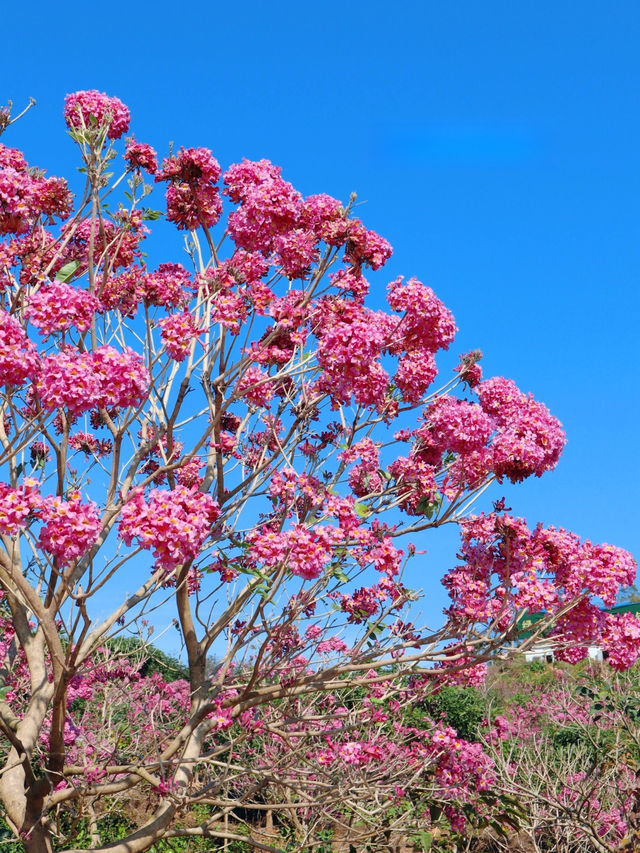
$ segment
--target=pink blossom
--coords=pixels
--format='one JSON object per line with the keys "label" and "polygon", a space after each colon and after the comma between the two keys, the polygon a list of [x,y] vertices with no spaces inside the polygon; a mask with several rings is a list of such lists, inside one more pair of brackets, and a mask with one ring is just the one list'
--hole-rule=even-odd
{"label": "pink blossom", "polygon": [[345,259],[357,268],[364,264],[375,270],[380,269],[386,262],[392,254],[392,247],[388,242],[374,231],[366,229],[360,220],[351,220],[348,226]]}
{"label": "pink blossom", "polygon": [[402,278],[398,278],[388,286],[388,302],[393,310],[403,314],[402,321],[397,325],[391,348],[393,352],[420,350],[426,349],[433,353],[440,349],[447,349],[454,338],[457,328],[452,314],[435,295],[432,290],[414,278],[403,284]]}
{"label": "pink blossom", "polygon": [[394,379],[395,383],[400,390],[405,401],[412,403],[418,403],[437,375],[437,369],[434,356],[428,349],[415,349],[401,356]]}
{"label": "pink blossom", "polygon": [[[83,332],[88,330],[94,317],[100,306],[100,301],[93,294],[62,282],[54,281],[30,297],[24,314],[39,330],[45,337],[52,334],[62,332],[74,327]],[[60,310],[63,305],[65,310]]]}
{"label": "pink blossom", "polygon": [[494,422],[482,409],[479,405],[451,397],[442,397],[425,409],[425,420],[429,425],[435,443],[443,449],[455,453],[465,454],[482,449],[488,441],[494,430]]}
{"label": "pink blossom", "polygon": [[240,203],[240,207],[229,215],[228,232],[238,247],[250,251],[259,251],[268,256],[275,246],[275,238],[295,229],[300,224],[302,213],[302,199],[292,186],[280,177],[280,169],[265,160],[254,163],[246,160],[239,164],[232,165],[225,174],[224,181],[227,187],[225,191],[234,202]]}
{"label": "pink blossom", "polygon": [[0,482],[0,533],[10,536],[14,535],[26,526],[29,516],[41,506],[41,500],[38,490],[38,481],[31,478],[25,478],[20,486],[13,488],[7,484]]}
{"label": "pink blossom", "polygon": [[192,342],[197,336],[197,331],[192,315],[186,311],[181,314],[173,314],[161,319],[159,323],[161,331],[161,337],[166,350],[170,357],[177,361],[183,361],[189,352]]}
{"label": "pink blossom", "polygon": [[310,195],[305,199],[302,212],[302,221],[305,227],[311,229],[315,234],[317,238],[332,246],[339,246],[345,244],[348,234],[350,224],[346,218],[345,210],[341,202],[334,198],[325,194]]}
{"label": "pink blossom", "polygon": [[67,408],[71,414],[77,415],[96,407],[102,408],[137,406],[145,397],[149,383],[149,376],[140,356],[128,348],[122,353],[109,346],[103,346],[90,353],[67,348],[42,360],[36,387],[44,408]]}
{"label": "pink blossom", "polygon": [[39,546],[56,557],[61,565],[65,565],[82,556],[96,543],[101,530],[101,521],[97,505],[92,500],[82,504],[79,494],[74,494],[69,502],[57,497],[43,499],[41,514],[43,524],[38,542]]}
{"label": "pink blossom", "polygon": [[158,489],[151,490],[147,500],[141,490],[135,490],[122,509],[118,531],[125,544],[130,545],[135,537],[141,548],[153,551],[157,566],[170,571],[199,554],[214,522],[219,513],[218,505],[210,495],[198,491],[196,487],[177,486],[174,490]]}
{"label": "pink blossom", "polygon": [[36,347],[28,338],[18,321],[0,308],[0,384],[21,385],[26,379],[35,377],[38,367],[38,359]]}
{"label": "pink blossom", "polygon": [[94,121],[99,128],[108,127],[107,137],[114,140],[122,136],[128,129],[130,121],[130,114],[128,109],[117,97],[110,97],[96,90],[81,91],[68,95],[65,100],[64,115],[67,125],[71,130],[85,128],[91,130]]}
{"label": "pink blossom", "polygon": [[608,662],[615,670],[626,670],[634,664],[640,656],[640,619],[633,613],[625,612],[616,614],[607,614],[602,637],[602,644],[608,652]]}
{"label": "pink blossom", "polygon": [[109,277],[100,290],[100,301],[104,310],[118,310],[126,317],[133,317],[137,311],[139,303],[144,299],[144,287],[145,277],[143,269],[139,267],[134,267],[128,269],[116,276]]}
{"label": "pink blossom", "polygon": [[96,372],[91,354],[69,347],[42,359],[36,387],[44,409],[65,408],[73,415],[77,415],[96,406],[100,391],[100,382]]}
{"label": "pink blossom", "polygon": [[87,456],[94,455],[100,457],[108,456],[112,450],[112,442],[109,440],[101,440],[96,438],[93,434],[84,432],[78,432],[69,436],[69,446],[76,450],[81,451]]}
{"label": "pink blossom", "polygon": [[169,185],[166,192],[168,220],[175,223],[180,230],[191,230],[203,226],[209,228],[216,224],[222,211],[222,204],[217,183],[220,176],[220,166],[209,150],[204,148],[182,148],[177,156],[164,159],[161,170],[156,174],[155,181],[168,181]]}
{"label": "pink blossom", "polygon": [[164,263],[159,266],[157,271],[145,275],[142,284],[142,290],[145,302],[150,305],[162,306],[168,308],[173,308],[186,302],[190,297],[193,285],[190,275],[182,265],[171,263]]}
{"label": "pink blossom", "polygon": [[304,279],[308,276],[311,266],[319,259],[319,251],[317,247],[317,237],[311,232],[301,229],[294,229],[285,234],[276,237],[274,243],[274,249],[281,267],[286,276],[290,279],[300,278]]}
{"label": "pink blossom", "polygon": [[360,405],[381,407],[384,402],[390,378],[380,362],[380,357],[388,342],[390,317],[382,312],[374,312],[359,305],[342,299],[322,300],[317,309],[317,324],[313,331],[318,339],[317,354],[318,362],[324,371],[319,383],[319,389],[328,393],[338,402],[349,403],[353,397]]}
{"label": "pink blossom", "polygon": [[146,397],[150,382],[149,374],[143,363],[143,357],[128,348],[121,352],[109,346],[96,347],[91,356],[92,365],[99,382],[99,390],[96,402],[98,407],[105,408],[114,407],[118,408],[137,407]]}
{"label": "pink blossom", "polygon": [[467,384],[470,389],[476,387],[482,379],[482,368],[478,363],[482,356],[481,350],[474,350],[460,356],[460,362],[454,371],[458,373],[463,383]]}
{"label": "pink blossom", "polygon": [[157,156],[156,152],[150,145],[143,143],[137,143],[133,137],[127,141],[124,158],[132,169],[142,169],[153,175],[157,172],[158,168]]}
{"label": "pink blossom", "polygon": [[273,384],[268,374],[263,371],[254,365],[246,369],[236,385],[236,394],[250,404],[256,406],[268,406],[269,402],[272,398],[274,394]]}
{"label": "pink blossom", "polygon": [[54,217],[68,218],[72,206],[72,197],[65,180],[56,178],[46,178],[37,173],[30,172],[22,154],[14,149],[0,145],[0,233],[23,234],[31,228],[39,216],[45,217],[51,223]]}

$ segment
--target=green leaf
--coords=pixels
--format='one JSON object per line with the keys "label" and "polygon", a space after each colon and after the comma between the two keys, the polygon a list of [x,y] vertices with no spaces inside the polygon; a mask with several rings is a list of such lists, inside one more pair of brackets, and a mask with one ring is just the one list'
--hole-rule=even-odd
{"label": "green leaf", "polygon": [[365,504],[359,503],[354,504],[354,510],[359,517],[365,519],[371,514],[369,508]]}
{"label": "green leaf", "polygon": [[142,220],[150,221],[154,221],[160,219],[163,215],[162,211],[155,210],[148,208],[143,208],[141,214]]}
{"label": "green leaf", "polygon": [[431,848],[433,840],[433,834],[430,832],[422,830],[419,834],[420,841],[421,845],[421,849],[427,853]]}
{"label": "green leaf", "polygon": [[416,512],[419,514],[427,515],[428,518],[431,518],[433,514],[433,504],[430,500],[428,496],[423,496],[417,505]]}
{"label": "green leaf", "polygon": [[333,568],[331,573],[333,577],[343,583],[347,583],[350,579],[348,577],[339,565]]}
{"label": "green leaf", "polygon": [[56,275],[56,281],[67,282],[73,275],[80,266],[80,262],[77,260],[73,260],[62,266]]}

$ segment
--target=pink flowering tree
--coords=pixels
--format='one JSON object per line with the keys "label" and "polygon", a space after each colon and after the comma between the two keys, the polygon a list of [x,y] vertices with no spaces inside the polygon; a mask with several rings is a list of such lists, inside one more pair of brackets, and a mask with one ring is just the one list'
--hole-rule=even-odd
{"label": "pink flowering tree", "polygon": [[[611,853],[636,849],[640,832],[640,794],[637,781],[640,770],[640,699],[636,669],[621,674],[599,664],[581,673],[558,668],[549,671],[549,677],[556,682],[545,686],[516,683],[517,696],[501,714],[491,713],[487,726],[481,730],[485,758],[489,759],[499,789],[515,797],[523,809],[518,827],[523,845],[537,853],[548,850]],[[494,848],[507,852],[512,848],[507,840],[495,837]]]}
{"label": "pink flowering tree", "polygon": [[[523,612],[545,612],[538,632],[557,624],[557,644],[571,660],[583,656],[589,643],[606,644],[616,668],[632,664],[640,647],[640,622],[606,615],[598,608],[635,577],[635,564],[628,553],[551,528],[530,529],[498,504],[490,514],[469,518],[470,507],[492,482],[539,476],[556,465],[566,439],[559,423],[543,405],[500,376],[483,381],[477,351],[462,356],[454,375],[436,384],[435,355],[452,344],[456,330],[452,313],[419,280],[397,278],[387,286],[387,311],[367,307],[368,275],[379,272],[392,253],[389,244],[355,217],[349,205],[323,194],[303,198],[269,161],[236,163],[223,172],[210,150],[194,148],[175,151],[160,164],[149,145],[127,138],[130,111],[117,99],[91,90],[68,96],[63,114],[82,161],[85,185],[74,199],[66,182],[30,168],[18,150],[0,145],[0,584],[3,621],[0,796],[6,824],[28,851],[79,850],[65,815],[96,816],[111,797],[141,798],[151,805],[110,849],[122,853],[147,850],[162,837],[231,837],[229,814],[265,806],[264,790],[287,792],[270,810],[310,809],[343,765],[357,765],[359,774],[339,773],[342,802],[354,803],[367,766],[380,767],[370,735],[320,729],[308,717],[327,698],[381,679],[389,696],[400,693],[398,712],[441,682],[481,681],[486,661],[513,641]],[[113,671],[104,653],[112,636],[134,628],[169,601],[184,643],[190,682],[142,691],[134,703],[138,721],[113,729],[114,713],[87,712],[85,702],[99,702]],[[429,631],[412,622],[411,607],[419,595],[402,584],[405,562],[416,553],[410,536],[447,523],[461,524],[460,563],[443,578],[452,599],[441,628]],[[166,194],[166,219],[186,235],[186,251],[180,262],[145,266],[142,244],[159,213],[145,206],[157,183]],[[301,731],[289,758],[251,767],[251,752],[234,750],[238,730],[292,744],[290,710],[295,700]],[[200,823],[185,826],[183,818],[191,803],[209,810]],[[325,759],[304,770],[304,739]],[[413,739],[398,719],[397,748]],[[430,746],[421,756],[437,770],[439,760]],[[92,850],[104,844],[93,820]],[[212,675],[206,664],[213,650],[220,661]],[[227,785],[229,767],[242,783]],[[451,769],[441,779],[460,780]]]}

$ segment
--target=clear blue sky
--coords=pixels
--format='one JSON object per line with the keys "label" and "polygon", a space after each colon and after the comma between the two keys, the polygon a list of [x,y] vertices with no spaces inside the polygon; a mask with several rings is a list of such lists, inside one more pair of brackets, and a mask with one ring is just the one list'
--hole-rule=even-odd
{"label": "clear blue sky", "polygon": [[[242,157],[266,157],[283,166],[284,174],[302,193],[326,192],[345,200],[353,189],[365,203],[359,215],[393,244],[396,253],[378,281],[380,291],[397,274],[415,275],[430,285],[454,312],[461,331],[453,351],[482,348],[486,375],[504,374],[545,402],[564,424],[570,440],[557,471],[507,492],[513,510],[530,520],[565,526],[588,538],[620,544],[640,556],[638,494],[640,193],[640,6],[635,2],[399,2],[270,2],[165,4],[161,2],[59,5],[38,0],[27,5],[12,2],[3,8],[3,50],[0,101],[12,98],[17,108],[33,95],[39,106],[2,140],[25,150],[30,161],[60,176],[75,167],[75,151],[65,134],[61,113],[65,93],[93,87],[119,97],[131,108],[135,136],[166,154],[168,143],[209,146],[224,167]],[[415,584],[429,585],[454,559],[455,542],[436,533],[424,543],[431,553]],[[436,596],[427,614],[435,618],[442,601]]]}

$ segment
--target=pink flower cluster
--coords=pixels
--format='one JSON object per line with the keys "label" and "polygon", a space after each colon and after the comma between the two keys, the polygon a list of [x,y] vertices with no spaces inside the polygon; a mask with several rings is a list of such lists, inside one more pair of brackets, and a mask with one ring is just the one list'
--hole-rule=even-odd
{"label": "pink flower cluster", "polygon": [[38,480],[26,477],[18,488],[13,488],[7,484],[0,482],[0,532],[4,535],[13,536],[26,526],[29,516],[39,508],[42,500],[38,491]]}
{"label": "pink flower cluster", "polygon": [[38,358],[35,345],[29,340],[19,322],[0,308],[0,385],[21,385],[26,379],[35,377],[38,367]]}
{"label": "pink flower cluster", "polygon": [[430,289],[414,278],[405,283],[399,277],[388,287],[388,303],[393,310],[404,315],[396,327],[390,345],[390,351],[401,356],[395,381],[407,401],[417,403],[435,377],[436,369],[433,354],[440,349],[447,349],[452,341],[457,330],[452,314]]}
{"label": "pink flower cluster", "polygon": [[138,267],[131,267],[118,275],[108,278],[100,293],[100,300],[105,310],[118,310],[125,316],[132,317],[136,314],[139,304],[143,302],[150,306],[158,306],[170,309],[186,304],[193,293],[193,284],[190,274],[181,264],[164,263],[159,265],[158,270],[148,273]]}
{"label": "pink flower cluster", "polygon": [[166,308],[173,308],[187,302],[192,292],[192,282],[191,277],[185,268],[180,264],[168,263],[159,264],[157,271],[145,275],[142,284],[141,296],[148,305],[162,306]]}
{"label": "pink flower cluster", "polygon": [[382,605],[390,600],[394,605],[399,607],[407,601],[404,589],[401,584],[388,577],[383,577],[380,582],[369,587],[358,588],[352,595],[340,594],[336,596],[341,609],[348,615],[348,622],[355,624],[360,624],[368,620],[379,611]]}
{"label": "pink flower cluster", "polygon": [[40,533],[38,545],[58,559],[59,565],[65,565],[82,556],[94,545],[98,538],[101,530],[100,514],[97,505],[93,501],[81,502],[79,494],[75,493],[68,502],[56,497],[43,499],[40,510],[40,514],[43,524]]}
{"label": "pink flower cluster", "polygon": [[96,90],[86,90],[67,95],[64,107],[64,116],[66,123],[70,130],[101,128],[108,127],[107,137],[115,141],[128,131],[130,120],[130,113],[127,107],[116,97],[110,97]]}
{"label": "pink flower cluster", "polygon": [[181,314],[173,314],[159,320],[161,338],[167,352],[171,358],[177,361],[183,361],[189,352],[192,342],[197,336],[198,331],[191,314],[186,311]]}
{"label": "pink flower cluster", "polygon": [[[85,271],[88,266],[92,247],[92,262],[101,268],[107,267],[111,271],[128,267],[137,259],[141,257],[140,243],[150,231],[142,223],[140,211],[134,211],[131,215],[121,210],[118,214],[114,214],[115,223],[104,218],[100,227],[90,219],[85,219],[73,228],[72,236],[67,248],[67,259],[79,261],[81,265],[78,272]],[[66,223],[63,229],[66,237],[67,225],[72,226]]]}
{"label": "pink flower cluster", "polygon": [[454,370],[459,376],[463,383],[467,384],[470,389],[476,387],[482,379],[482,369],[478,362],[482,357],[482,352],[479,350],[474,350],[460,356],[460,361],[458,365]]}
{"label": "pink flower cluster", "polygon": [[284,469],[273,473],[269,487],[269,496],[275,504],[287,509],[299,508],[304,512],[312,507],[316,507],[322,504],[325,493],[321,483],[318,479],[305,473],[299,474],[292,470]]}
{"label": "pink flower cluster", "polygon": [[309,528],[296,524],[286,531],[281,532],[265,527],[250,534],[248,540],[251,545],[250,555],[252,560],[272,568],[284,563],[293,574],[306,579],[314,579],[321,576],[331,559],[333,545],[343,537],[335,528],[320,526]]}
{"label": "pink flower cluster", "polygon": [[109,346],[102,346],[95,349],[92,354],[93,365],[99,384],[99,393],[95,404],[99,408],[114,408],[138,407],[146,398],[150,382],[149,374],[143,362],[143,357],[127,347],[123,353]]}
{"label": "pink flower cluster", "polygon": [[80,352],[73,348],[67,348],[42,360],[36,386],[42,404],[46,409],[65,408],[72,414],[77,415],[94,408],[103,408],[137,406],[145,399],[148,390],[150,379],[141,357],[128,348],[122,353],[109,346],[101,346],[90,352]]}
{"label": "pink flower cluster", "polygon": [[600,597],[608,607],[614,605],[620,587],[634,583],[637,565],[628,552],[608,545],[595,545],[561,529],[537,527],[531,532],[523,520],[506,515],[475,516],[462,523],[462,546],[460,555],[464,562],[446,574],[443,582],[453,600],[447,615],[461,626],[498,620],[500,628],[505,629],[512,623],[516,612],[526,609],[531,613],[553,613],[570,604],[575,605],[558,620],[554,636],[560,658],[574,662],[585,657],[589,645],[607,642],[607,637],[627,637],[621,644],[620,660],[629,659],[630,654],[640,653],[640,634],[634,634],[640,622],[627,619],[628,614],[607,617],[597,605],[588,600],[588,596]]}
{"label": "pink flower cluster", "polygon": [[157,172],[158,168],[157,155],[155,150],[148,144],[136,142],[133,137],[127,141],[124,157],[131,169],[144,170],[153,175]]}
{"label": "pink flower cluster", "polygon": [[167,219],[183,230],[192,230],[202,226],[209,228],[218,222],[222,209],[222,204],[217,183],[221,173],[219,164],[207,148],[182,148],[177,156],[164,159],[161,170],[156,174],[155,181],[168,181],[169,185],[166,192],[167,208]]}
{"label": "pink flower cluster", "polygon": [[111,276],[104,284],[100,291],[100,300],[104,310],[118,310],[126,317],[134,317],[144,293],[143,283],[144,277],[144,271],[138,267],[133,267],[115,276]]}
{"label": "pink flower cluster", "polygon": [[301,525],[295,525],[284,534],[285,540],[285,545],[288,549],[288,567],[293,574],[307,580],[314,579],[322,575],[331,559],[332,553],[332,546],[335,542],[335,529],[322,526],[307,528]]}
{"label": "pink flower cluster", "polygon": [[470,488],[477,488],[493,472],[498,480],[506,476],[514,483],[534,474],[538,476],[555,466],[565,443],[564,433],[559,423],[543,405],[519,391],[512,381],[497,377],[478,385],[480,404],[447,396],[441,397],[425,409],[422,423],[417,429],[396,434],[403,440],[413,439],[410,456],[397,459],[388,469],[404,492],[409,487],[410,491],[400,507],[413,514],[420,513],[421,497],[434,493],[436,473],[446,469],[446,476],[440,490],[451,501]]}
{"label": "pink flower cluster", "polygon": [[431,745],[439,751],[436,769],[436,778],[444,787],[449,797],[453,798],[467,790],[470,782],[474,791],[486,791],[495,781],[494,763],[490,757],[485,754],[480,743],[470,743],[458,737],[455,729],[439,724],[431,736]]}
{"label": "pink flower cluster", "polygon": [[59,281],[54,281],[30,297],[24,314],[39,330],[45,337],[52,334],[62,332],[74,327],[83,332],[88,330],[96,313],[101,307],[98,298],[88,292]]}
{"label": "pink flower cluster", "polygon": [[322,193],[308,196],[304,201],[302,211],[302,222],[304,227],[314,233],[318,239],[330,246],[337,247],[344,245],[348,236],[349,224],[344,207],[340,201],[326,194]]}
{"label": "pink flower cluster", "polygon": [[369,292],[369,283],[363,276],[360,270],[355,270],[352,268],[344,268],[330,275],[330,279],[333,286],[337,288],[341,293],[349,294],[357,301],[362,303]]}
{"label": "pink flower cluster", "polygon": [[237,246],[250,251],[261,251],[265,256],[274,251],[276,238],[295,229],[300,221],[303,203],[300,194],[287,182],[281,178],[281,169],[266,160],[255,162],[245,160],[241,163],[232,165],[224,175],[225,191],[233,203],[240,204],[239,208],[231,213],[228,220],[228,231]]}
{"label": "pink flower cluster", "polygon": [[356,303],[342,299],[322,299],[317,309],[314,333],[318,339],[317,358],[323,373],[319,382],[319,390],[325,391],[336,401],[349,404],[353,397],[360,405],[382,407],[387,393],[389,378],[380,361],[380,357],[388,342],[391,318],[382,312],[374,312]]}
{"label": "pink flower cluster", "polygon": [[379,449],[369,437],[361,440],[340,454],[340,459],[347,464],[359,458],[359,463],[353,467],[349,473],[349,485],[353,493],[358,497],[381,492],[385,482],[380,472]]}
{"label": "pink flower cluster", "polygon": [[640,619],[634,613],[625,612],[617,614],[606,614],[604,629],[602,633],[602,646],[608,653],[608,664],[618,671],[626,670],[634,665],[640,656]]}
{"label": "pink flower cluster", "polygon": [[358,271],[363,263],[375,270],[380,269],[386,262],[392,254],[392,247],[385,239],[372,230],[367,230],[361,221],[356,219],[349,222],[345,254],[345,261],[350,262]]}
{"label": "pink flower cluster", "polygon": [[84,432],[78,432],[69,436],[69,446],[74,449],[82,452],[87,456],[94,455],[100,457],[108,456],[112,450],[112,441],[97,439],[93,434]]}
{"label": "pink flower cluster", "polygon": [[317,238],[313,233],[303,229],[294,229],[275,238],[274,247],[280,266],[287,277],[291,279],[303,279],[307,277],[311,267],[319,259],[319,251],[317,247]]}
{"label": "pink flower cluster", "polygon": [[273,383],[268,374],[253,364],[243,373],[236,385],[236,394],[241,398],[251,405],[268,407],[270,401],[273,397],[274,393]]}
{"label": "pink flower cluster", "polygon": [[227,287],[222,287],[210,297],[211,323],[219,323],[223,328],[228,330],[234,335],[240,334],[241,326],[247,318],[249,307],[246,288],[241,288],[235,291]]}
{"label": "pink flower cluster", "polygon": [[434,467],[423,460],[418,454],[407,457],[399,457],[388,466],[389,474],[393,477],[399,498],[398,504],[401,509],[411,515],[424,514],[424,502],[433,502],[438,491]]}
{"label": "pink flower cluster", "polygon": [[72,196],[64,179],[41,177],[29,171],[27,163],[20,152],[0,144],[0,233],[23,234],[29,230],[40,215],[52,221],[53,217],[67,218],[72,206]]}
{"label": "pink flower cluster", "polygon": [[122,508],[118,534],[129,547],[135,538],[141,548],[153,551],[157,567],[171,571],[180,565],[198,556],[219,513],[218,505],[210,495],[198,491],[196,487],[177,486],[174,490],[160,489],[151,490],[146,500],[142,490],[135,490]]}
{"label": "pink flower cluster", "polygon": [[263,365],[283,365],[289,362],[293,357],[296,347],[302,347],[306,339],[306,330],[303,329],[293,332],[286,328],[269,326],[258,342],[253,341],[250,348],[253,361]]}
{"label": "pink flower cluster", "polygon": [[26,527],[29,517],[38,518],[43,523],[37,544],[58,559],[60,565],[66,565],[84,554],[97,540],[101,530],[100,514],[97,505],[91,501],[83,503],[78,493],[74,493],[68,502],[59,497],[42,497],[38,490],[38,481],[27,477],[17,489],[0,482],[0,533],[13,536]]}
{"label": "pink flower cluster", "polygon": [[425,419],[430,427],[431,437],[437,446],[454,453],[465,454],[482,449],[488,442],[495,428],[494,421],[476,404],[450,397],[441,397],[425,410]]}
{"label": "pink flower cluster", "polygon": [[493,418],[497,426],[496,434],[492,442],[492,469],[498,478],[505,476],[514,483],[534,474],[539,477],[546,471],[555,467],[566,442],[565,435],[558,420],[552,416],[543,404],[522,393],[512,381],[498,376],[480,383],[476,389],[483,410]]}

